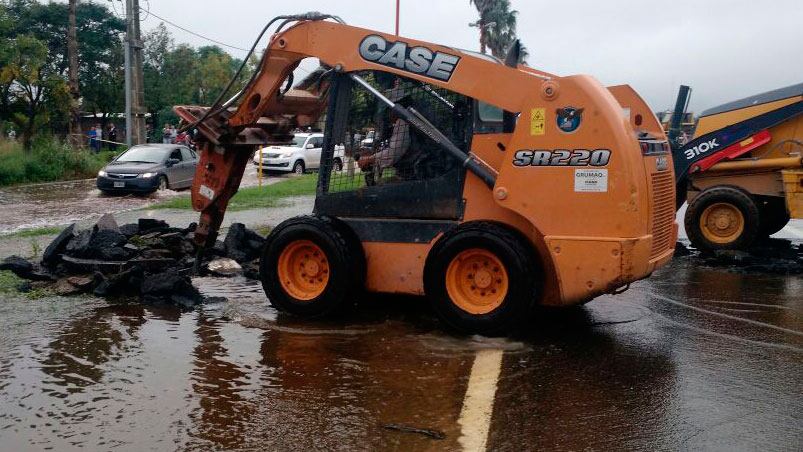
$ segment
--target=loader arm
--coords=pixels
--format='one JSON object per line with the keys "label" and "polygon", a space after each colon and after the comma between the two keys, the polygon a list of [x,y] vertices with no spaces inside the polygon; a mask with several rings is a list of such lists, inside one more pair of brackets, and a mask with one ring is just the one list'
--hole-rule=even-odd
{"label": "loader arm", "polygon": [[[173,109],[184,122],[195,127],[201,156],[192,188],[192,206],[201,213],[195,240],[201,246],[211,246],[215,241],[229,201],[237,192],[248,160],[258,146],[286,143],[292,138],[291,130],[312,124],[324,112],[327,84],[325,80],[304,90],[286,89],[287,80],[305,57],[318,58],[322,66],[345,72],[373,69],[394,73],[429,84],[465,92],[475,91],[476,79],[456,74],[449,78],[436,73],[418,74],[362,57],[358,50],[367,36],[388,36],[382,39],[401,41],[410,46],[423,45],[436,56],[441,53],[460,54],[459,64],[475,73],[492,68],[496,70],[486,76],[488,85],[499,88],[474,95],[476,99],[491,102],[508,111],[519,111],[520,93],[516,88],[533,77],[514,68],[497,69],[498,64],[454,49],[321,20],[301,20],[295,24],[271,37],[256,74],[237,97],[239,103],[236,107],[224,108],[217,107],[210,113],[206,107],[178,106]],[[463,164],[489,186],[493,186],[496,170],[469,153],[471,158],[464,158]],[[427,127],[426,122],[413,119],[409,122],[416,128]],[[455,145],[440,141],[441,148],[447,153]]]}
{"label": "loader arm", "polygon": [[194,124],[199,134],[196,139],[201,154],[193,183],[191,196],[193,208],[201,213],[195,236],[196,243],[205,247],[214,245],[229,202],[238,190],[249,158],[259,146],[288,143],[292,138],[292,130],[297,127],[304,127],[314,123],[324,108],[325,86],[319,84],[306,90],[282,89],[282,84],[296,68],[301,60],[309,55],[281,50],[285,44],[278,33],[271,38],[256,75],[238,96],[245,100],[235,108],[226,108],[208,115],[209,107],[177,106],[173,109],[185,124]]}

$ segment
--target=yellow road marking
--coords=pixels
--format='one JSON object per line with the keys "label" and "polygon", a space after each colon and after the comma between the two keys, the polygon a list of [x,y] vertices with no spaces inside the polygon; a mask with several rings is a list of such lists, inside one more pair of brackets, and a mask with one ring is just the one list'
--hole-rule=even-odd
{"label": "yellow road marking", "polygon": [[479,350],[473,363],[462,408],[458,422],[461,427],[461,435],[458,441],[464,451],[479,452],[484,452],[486,448],[498,380],[501,370],[503,351],[499,349]]}

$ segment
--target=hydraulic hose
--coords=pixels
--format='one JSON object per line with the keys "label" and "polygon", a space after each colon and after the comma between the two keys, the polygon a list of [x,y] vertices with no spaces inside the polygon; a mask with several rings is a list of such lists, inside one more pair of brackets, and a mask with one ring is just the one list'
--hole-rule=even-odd
{"label": "hydraulic hose", "polygon": [[[227,108],[235,102],[242,96],[244,89],[235,94],[234,96],[221,105],[223,99],[240,76],[259,43],[267,31],[273,24],[279,20],[284,20],[277,29],[275,33],[279,33],[288,23],[299,21],[314,21],[332,19],[340,23],[346,24],[339,16],[312,11],[304,14],[294,15],[286,15],[276,16],[267,23],[256,39],[234,75],[213,103],[211,107],[196,121],[182,128],[181,132],[194,128],[211,116],[218,114]],[[254,81],[258,75],[259,71],[254,71],[249,80],[245,86],[250,86]],[[270,49],[269,46],[265,53],[262,57],[257,67],[261,67]]]}

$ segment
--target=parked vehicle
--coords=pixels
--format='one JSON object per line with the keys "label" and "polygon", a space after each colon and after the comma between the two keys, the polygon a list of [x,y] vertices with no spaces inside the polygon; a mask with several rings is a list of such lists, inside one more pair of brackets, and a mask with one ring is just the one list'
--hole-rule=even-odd
{"label": "parked vehicle", "polygon": [[131,193],[148,193],[169,188],[174,190],[191,187],[198,161],[198,155],[191,149],[183,145],[167,144],[147,144],[134,146],[118,156],[99,172],[97,178],[97,187],[104,193],[118,192]]}
{"label": "parked vehicle", "polygon": [[366,138],[360,141],[360,148],[365,149],[370,149],[372,148],[376,133],[375,130],[370,130],[367,134]]}
{"label": "parked vehicle", "polygon": [[[284,146],[270,146],[262,148],[262,166],[269,171],[291,172],[302,175],[305,171],[319,169],[324,135],[323,133],[296,133],[291,144]],[[335,146],[334,163],[336,171],[343,170],[344,146]],[[259,150],[254,154],[253,163],[257,166],[260,162]]]}

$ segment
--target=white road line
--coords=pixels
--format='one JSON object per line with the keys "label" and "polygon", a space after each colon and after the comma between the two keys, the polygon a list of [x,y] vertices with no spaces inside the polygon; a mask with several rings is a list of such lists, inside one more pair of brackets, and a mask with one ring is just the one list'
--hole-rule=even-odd
{"label": "white road line", "polygon": [[463,405],[458,422],[461,427],[461,434],[459,441],[464,451],[479,452],[484,452],[486,449],[498,380],[501,370],[503,351],[499,349],[478,350],[471,371]]}

